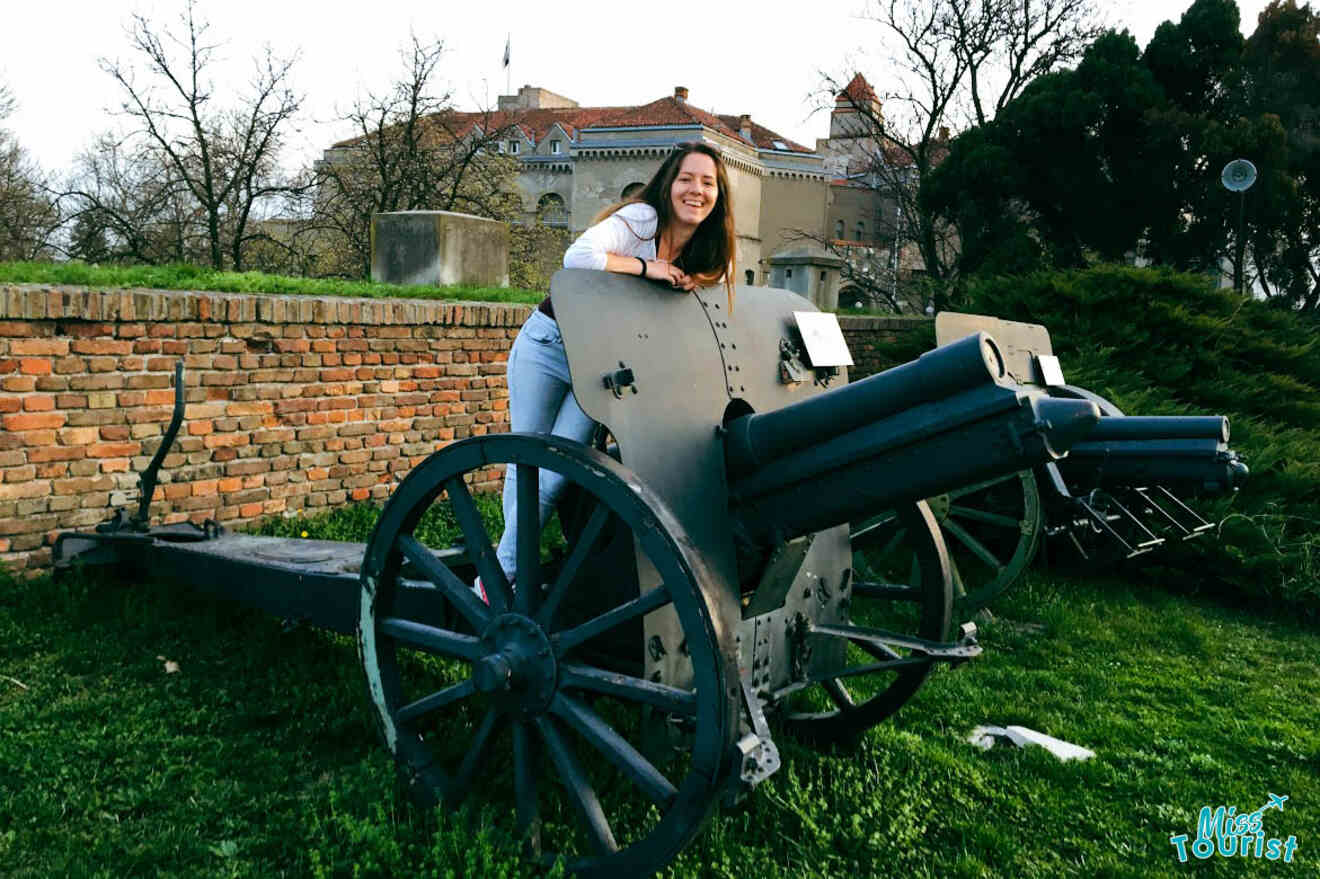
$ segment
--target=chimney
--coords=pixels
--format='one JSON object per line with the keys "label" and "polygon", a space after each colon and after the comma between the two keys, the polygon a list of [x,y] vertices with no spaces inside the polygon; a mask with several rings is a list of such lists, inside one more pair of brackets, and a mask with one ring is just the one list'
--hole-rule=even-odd
{"label": "chimney", "polygon": [[747,140],[752,140],[751,120],[750,115],[744,114],[739,117],[739,132],[740,136]]}
{"label": "chimney", "polygon": [[674,89],[674,100],[680,103],[685,103],[687,100],[689,92],[688,88],[684,86],[676,86]]}

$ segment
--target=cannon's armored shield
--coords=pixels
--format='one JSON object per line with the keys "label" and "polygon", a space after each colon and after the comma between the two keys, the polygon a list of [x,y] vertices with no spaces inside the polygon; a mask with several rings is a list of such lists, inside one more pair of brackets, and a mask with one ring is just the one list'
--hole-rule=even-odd
{"label": "cannon's armored shield", "polygon": [[[727,505],[727,479],[720,430],[727,415],[774,409],[826,389],[810,380],[810,372],[783,380],[781,348],[799,349],[793,312],[816,310],[809,302],[787,291],[743,286],[736,288],[732,310],[722,287],[683,293],[641,279],[585,270],[562,270],[552,280],[552,296],[570,364],[575,396],[586,413],[607,427],[618,443],[621,460],[666,501],[717,578],[704,587],[715,618],[727,625],[740,619],[739,577]],[[675,682],[688,678],[671,621],[662,611],[646,620],[647,672]],[[847,528],[816,536],[803,563],[786,573],[790,583],[800,569],[825,568],[838,572],[848,566]],[[655,586],[654,571],[638,570],[641,590]],[[720,633],[732,650],[738,632]]]}

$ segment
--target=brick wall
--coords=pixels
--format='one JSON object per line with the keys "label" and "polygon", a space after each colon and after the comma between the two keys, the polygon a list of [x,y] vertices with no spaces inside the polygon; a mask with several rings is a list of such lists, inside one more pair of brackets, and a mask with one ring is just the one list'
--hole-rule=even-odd
{"label": "brick wall", "polygon": [[[137,476],[153,455],[173,410],[173,364],[185,360],[186,425],[165,463],[152,514],[165,522],[210,518],[235,526],[273,514],[386,496],[405,472],[448,441],[507,427],[507,390],[503,379],[508,347],[529,310],[524,306],[179,292],[99,290],[0,285],[0,562],[12,570],[49,565],[52,538],[59,530],[92,527],[137,498]],[[500,472],[478,473],[477,488],[495,488]]]}
{"label": "brick wall", "polygon": [[[158,522],[213,518],[231,526],[299,510],[314,511],[353,500],[384,499],[407,471],[448,441],[508,428],[505,371],[508,347],[529,310],[527,306],[134,290],[130,291],[0,285],[0,563],[14,570],[48,566],[53,538],[60,530],[90,528],[137,499],[137,475],[153,456],[173,410],[173,364],[185,360],[186,424],[165,463],[151,511]],[[874,349],[877,341],[924,326],[913,319],[844,317],[842,321],[859,377],[889,366]],[[497,489],[502,474],[494,469],[476,475],[476,489]]]}
{"label": "brick wall", "polygon": [[933,348],[933,319],[924,317],[890,316],[864,316],[840,315],[839,321],[855,365],[849,371],[849,378],[854,381],[900,364],[880,350],[881,346],[895,342],[901,337],[911,333],[922,333],[930,337],[929,345]]}

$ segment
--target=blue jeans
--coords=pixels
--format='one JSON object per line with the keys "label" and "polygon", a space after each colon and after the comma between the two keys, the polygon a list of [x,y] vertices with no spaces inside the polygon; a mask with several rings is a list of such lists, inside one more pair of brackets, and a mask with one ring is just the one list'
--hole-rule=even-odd
{"label": "blue jeans", "polygon": [[[507,363],[511,431],[547,433],[585,443],[590,440],[595,424],[583,411],[573,395],[566,354],[557,322],[540,311],[533,311],[515,339]],[[517,519],[516,467],[511,465],[506,468],[503,491],[503,504],[505,527],[497,548],[499,562],[512,583],[516,573]],[[553,509],[565,481],[560,474],[541,470],[539,476],[539,513],[542,526]]]}

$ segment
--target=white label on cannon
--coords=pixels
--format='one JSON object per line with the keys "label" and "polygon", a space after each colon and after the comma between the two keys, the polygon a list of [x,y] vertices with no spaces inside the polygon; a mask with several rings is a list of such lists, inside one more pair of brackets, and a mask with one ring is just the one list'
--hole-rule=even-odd
{"label": "white label on cannon", "polygon": [[827,312],[809,312],[795,311],[794,314],[806,348],[811,367],[818,368],[840,366],[852,366],[854,362],[851,356],[835,314]]}
{"label": "white label on cannon", "polygon": [[1046,386],[1062,386],[1066,383],[1057,357],[1052,355],[1037,355],[1036,359],[1042,382]]}

